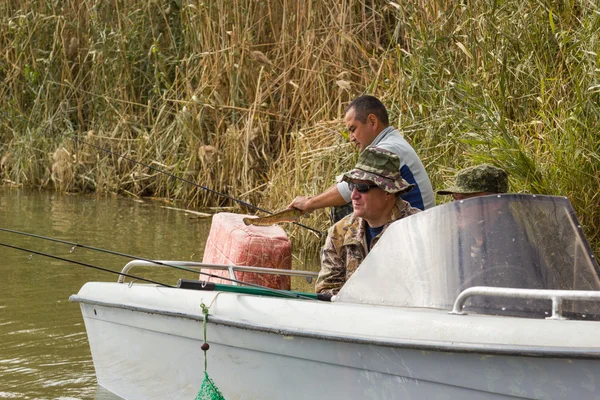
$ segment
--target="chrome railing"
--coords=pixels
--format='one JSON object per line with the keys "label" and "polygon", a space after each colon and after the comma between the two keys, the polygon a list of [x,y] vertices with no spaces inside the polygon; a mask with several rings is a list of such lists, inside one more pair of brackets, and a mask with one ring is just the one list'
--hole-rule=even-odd
{"label": "chrome railing", "polygon": [[467,299],[473,296],[486,296],[510,298],[552,300],[552,315],[546,319],[567,319],[563,317],[562,304],[564,300],[595,301],[600,300],[600,291],[561,290],[529,289],[504,288],[476,286],[464,290],[459,295],[455,301],[451,314],[463,315],[467,314],[462,311]]}
{"label": "chrome railing", "polygon": [[[118,283],[124,283],[125,275],[134,267],[173,267],[198,268],[198,274],[204,269],[223,270],[228,270],[230,279],[236,279],[235,272],[251,272],[261,274],[272,274],[288,276],[296,276],[305,277],[310,284],[313,278],[318,276],[318,272],[269,268],[246,266],[242,266],[219,264],[213,264],[196,262],[178,261],[158,260],[154,262],[139,260],[133,260],[125,265],[121,272],[118,279]],[[236,281],[231,284],[237,285]]]}

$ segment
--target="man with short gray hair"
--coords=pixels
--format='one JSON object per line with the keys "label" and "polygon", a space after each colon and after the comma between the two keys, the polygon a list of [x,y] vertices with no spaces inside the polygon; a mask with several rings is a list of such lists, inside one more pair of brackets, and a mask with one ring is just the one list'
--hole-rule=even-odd
{"label": "man with short gray hair", "polygon": [[[414,207],[423,210],[435,206],[435,198],[433,189],[424,165],[413,148],[395,128],[390,125],[386,108],[380,100],[373,96],[363,95],[352,101],[345,110],[344,121],[350,140],[361,152],[370,147],[376,147],[385,149],[399,156],[399,171],[404,179],[409,183],[414,185],[414,189],[401,197]],[[321,208],[330,207],[341,207],[351,201],[351,193],[346,182],[340,182],[324,192],[314,196],[298,196],[287,206],[296,208],[308,213]]]}

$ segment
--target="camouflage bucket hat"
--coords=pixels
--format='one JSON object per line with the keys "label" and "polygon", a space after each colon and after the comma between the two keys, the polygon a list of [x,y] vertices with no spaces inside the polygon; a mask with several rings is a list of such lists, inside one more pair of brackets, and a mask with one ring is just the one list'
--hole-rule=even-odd
{"label": "camouflage bucket hat", "polygon": [[508,189],[508,176],[505,170],[488,164],[484,164],[463,169],[456,175],[454,185],[446,189],[440,190],[437,193],[441,195],[454,194],[452,193],[469,194],[482,192],[499,193],[506,193]]}
{"label": "camouflage bucket hat", "polygon": [[415,185],[409,183],[403,179],[400,173],[400,160],[397,155],[387,150],[379,148],[366,148],[360,155],[357,163],[354,169],[344,174],[342,180],[347,182],[353,180],[362,180],[371,181],[383,190],[389,193],[405,193],[411,190]]}

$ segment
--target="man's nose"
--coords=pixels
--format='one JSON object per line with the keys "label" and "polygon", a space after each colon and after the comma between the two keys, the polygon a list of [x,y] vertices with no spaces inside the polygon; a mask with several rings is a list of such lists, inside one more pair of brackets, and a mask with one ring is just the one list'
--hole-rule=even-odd
{"label": "man's nose", "polygon": [[356,188],[355,187],[352,191],[351,195],[351,199],[356,199],[360,198],[360,194]]}

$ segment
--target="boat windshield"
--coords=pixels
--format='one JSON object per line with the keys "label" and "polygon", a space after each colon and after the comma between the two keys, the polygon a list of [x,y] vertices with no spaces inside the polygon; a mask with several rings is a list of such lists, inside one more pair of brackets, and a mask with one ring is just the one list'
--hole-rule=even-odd
{"label": "boat windshield", "polygon": [[[372,304],[451,309],[459,293],[471,286],[573,290],[600,290],[599,268],[568,198],[562,197],[511,194],[486,196],[448,203],[398,221],[391,225],[357,270],[339,292],[337,301]],[[483,298],[477,296],[467,300],[467,310],[505,315],[547,316],[551,304],[549,300],[534,300]],[[563,303],[565,315],[580,313],[600,315],[600,305],[586,301],[567,302]]]}

